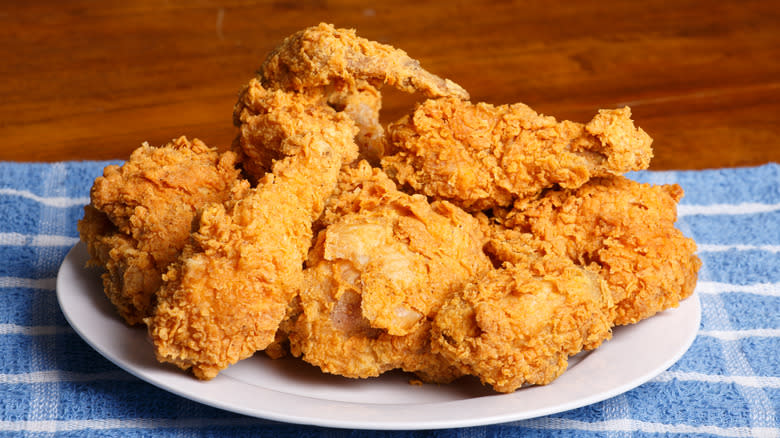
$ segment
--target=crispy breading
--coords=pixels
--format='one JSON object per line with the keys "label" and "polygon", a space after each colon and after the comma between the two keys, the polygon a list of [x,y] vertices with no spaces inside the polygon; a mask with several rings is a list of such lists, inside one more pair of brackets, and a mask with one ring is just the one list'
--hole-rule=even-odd
{"label": "crispy breading", "polygon": [[307,28],[288,37],[272,51],[260,69],[263,86],[300,91],[337,83],[347,83],[349,89],[354,89],[358,80],[365,80],[377,88],[388,85],[410,93],[419,92],[428,97],[455,96],[466,100],[470,96],[462,87],[447,79],[443,79],[421,68],[419,61],[411,58],[403,50],[358,37],[353,29],[338,29],[329,24],[322,23],[317,26]]}
{"label": "crispy breading", "polygon": [[524,104],[496,106],[484,103],[474,104],[454,98],[430,99],[417,107],[414,113],[388,126],[389,143],[387,156],[382,159],[382,166],[391,177],[403,186],[436,199],[445,199],[471,211],[510,206],[515,199],[531,197],[550,187],[577,188],[594,177],[647,168],[652,154],[650,137],[639,128],[634,127],[629,109],[602,110],[586,125],[568,121],[557,122],[553,117],[540,115]]}
{"label": "crispy breading", "polygon": [[693,293],[701,261],[696,255],[696,246],[693,240],[684,236],[675,226],[677,203],[684,193],[677,184],[657,186],[638,183],[621,176],[594,179],[579,189],[550,191],[539,199],[518,202],[503,225],[532,234],[536,240],[543,242],[546,251],[565,256],[578,264],[595,270],[607,281],[617,306],[616,325],[635,323],[660,311],[673,307]]}
{"label": "crispy breading", "polygon": [[435,318],[432,331],[434,351],[440,353],[460,367],[463,373],[477,376],[485,384],[500,392],[511,392],[526,384],[548,384],[565,371],[569,357],[585,349],[594,349],[611,336],[610,314],[613,304],[607,288],[595,273],[586,270],[561,257],[547,256],[529,258],[489,272],[470,283],[444,305]]}
{"label": "crispy breading", "polygon": [[193,243],[185,247],[181,257],[167,272],[152,316],[146,320],[159,360],[173,363],[184,369],[190,368],[199,379],[210,379],[231,364],[248,357],[271,344],[289,303],[301,285],[304,259],[312,241],[312,221],[321,214],[325,201],[333,191],[342,164],[355,158],[358,150],[353,140],[357,129],[349,118],[298,93],[265,90],[256,81],[244,97],[244,105],[240,118],[245,127],[242,132],[283,157],[275,161],[272,168],[246,196],[227,205],[211,204],[203,208],[196,221]]}
{"label": "crispy breading", "polygon": [[199,208],[208,203],[221,203],[242,190],[246,190],[248,185],[238,179],[239,172],[235,167],[235,155],[231,152],[220,154],[197,139],[190,141],[183,136],[162,147],[143,146],[135,150],[123,166],[111,165],[106,167],[102,176],[96,179],[91,190],[91,202],[78,226],[82,241],[86,241],[92,264],[106,268],[103,278],[105,292],[125,321],[130,324],[138,324],[148,315],[153,295],[162,282],[161,275],[169,264],[174,261],[189,238],[191,223]]}
{"label": "crispy breading", "polygon": [[[328,372],[354,378],[372,377],[397,368],[429,382],[447,382],[471,374],[499,392],[511,392],[525,385],[550,383],[566,369],[569,357],[609,340],[612,326],[633,323],[676,305],[693,292],[699,267],[695,244],[674,227],[681,187],[639,184],[618,175],[649,166],[652,138],[634,125],[629,108],[602,110],[585,125],[541,115],[524,104],[500,105],[468,102],[468,93],[457,84],[429,73],[402,50],[357,37],[354,31],[321,24],[289,36],[267,58],[256,76],[241,91],[232,116],[239,131],[230,152],[221,155],[197,141],[178,140],[162,148],[141,147],[123,167],[109,166],[96,183],[79,229],[95,264],[103,265],[105,291],[128,322],[146,322],[158,360],[191,370],[197,378],[211,379],[226,367],[263,349],[272,359],[290,353]],[[410,114],[385,129],[379,121],[384,85],[429,98]]]}
{"label": "crispy breading", "polygon": [[[360,131],[356,138],[362,157],[377,165],[385,149],[384,128],[378,119],[383,97],[378,89],[386,85],[410,93],[420,93],[426,97],[453,96],[467,100],[468,94],[462,87],[447,79],[443,79],[423,69],[418,61],[409,57],[403,50],[358,37],[353,29],[338,29],[329,24],[321,23],[298,32],[286,38],[268,56],[258,72],[258,79],[265,88],[289,90],[308,94],[321,99],[338,111],[342,111],[354,120]],[[248,150],[247,154],[258,163],[259,168],[250,167],[250,176],[259,177],[269,168],[270,160],[256,160],[256,151]],[[237,152],[246,149],[246,145],[236,145]]]}
{"label": "crispy breading", "polygon": [[477,221],[467,213],[446,202],[429,203],[423,196],[401,193],[382,172],[363,162],[354,169],[348,169],[342,175],[337,197],[331,201],[324,219],[326,228],[321,231],[309,258],[305,285],[300,294],[301,311],[289,336],[292,353],[328,372],[351,377],[371,377],[396,368],[414,372],[429,381],[449,381],[458,375],[453,367],[430,351],[429,340],[430,323],[446,297],[474,276],[492,267],[482,248],[485,238]]}

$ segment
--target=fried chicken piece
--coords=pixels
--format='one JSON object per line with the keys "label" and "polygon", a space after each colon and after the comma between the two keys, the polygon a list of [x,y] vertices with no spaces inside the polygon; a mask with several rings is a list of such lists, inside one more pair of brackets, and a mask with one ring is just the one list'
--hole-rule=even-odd
{"label": "fried chicken piece", "polygon": [[[693,293],[701,261],[696,255],[696,243],[675,228],[677,203],[684,193],[678,185],[655,186],[638,183],[621,176],[594,179],[578,189],[550,191],[539,199],[518,202],[503,224],[522,233],[531,233],[544,252],[563,255],[579,265],[595,270],[608,282],[617,309],[615,325],[631,324],[671,307],[676,307],[680,301]],[[513,239],[505,235],[490,245],[494,254],[501,252],[506,260],[513,244],[528,245],[528,238]]]}
{"label": "fried chicken piece", "polygon": [[336,29],[333,25],[323,23],[298,32],[286,38],[267,58],[260,70],[263,86],[299,91],[325,86],[336,83],[347,83],[349,89],[354,89],[357,81],[361,79],[378,88],[386,84],[410,93],[420,92],[429,97],[455,96],[467,100],[469,95],[462,87],[447,79],[443,79],[422,69],[418,61],[409,57],[403,50],[358,37],[353,29]]}
{"label": "fried chicken piece", "polygon": [[453,98],[430,99],[419,106],[414,113],[388,126],[389,144],[388,155],[382,159],[382,168],[401,185],[436,199],[446,199],[470,211],[476,211],[509,206],[515,199],[531,197],[555,185],[567,188],[579,187],[591,178],[646,168],[652,155],[651,138],[641,129],[634,127],[629,109],[602,110],[586,125],[568,121],[558,122],[552,117],[539,115],[525,104],[495,106],[483,103],[474,104]]}
{"label": "fried chicken piece", "polygon": [[85,215],[78,225],[81,238],[86,244],[91,257],[90,263],[107,269],[102,276],[105,292],[123,319],[130,325],[139,324],[149,313],[152,297],[162,282],[161,274],[178,255],[189,237],[192,221],[198,208],[208,203],[222,203],[236,193],[248,189],[248,183],[238,180],[239,172],[235,166],[235,154],[231,152],[220,154],[197,139],[190,141],[183,136],[162,147],[152,147],[146,144],[134,151],[127,162],[121,166],[111,165],[106,167],[102,176],[96,179],[91,190],[91,204],[85,208]]}
{"label": "fried chicken piece", "polygon": [[[306,93],[304,97],[310,101],[310,105],[318,104],[330,107],[352,119],[358,128],[355,140],[359,147],[363,156],[375,156],[384,150],[384,130],[378,121],[379,108],[381,107],[381,93],[368,84],[351,92],[331,92],[324,96],[320,96],[315,93]],[[245,172],[254,183],[258,180],[271,168],[271,164],[285,156],[279,150],[265,146],[268,142],[272,143],[282,141],[278,138],[279,132],[257,129],[252,120],[244,120],[241,115],[252,106],[252,99],[256,89],[264,89],[259,78],[253,78],[241,92],[234,110],[234,122],[239,128],[239,133],[233,144],[233,150],[242,157],[242,165]]]}
{"label": "fried chicken piece", "polygon": [[[462,87],[447,79],[443,79],[422,69],[418,61],[411,58],[402,50],[358,37],[353,29],[337,29],[332,25],[322,23],[298,32],[288,37],[268,55],[258,73],[258,78],[265,89],[280,89],[300,92],[318,96],[326,103],[350,116],[360,129],[356,139],[363,157],[376,164],[385,150],[384,129],[379,121],[379,112],[381,108],[381,94],[378,90],[385,84],[410,93],[420,92],[427,97],[453,96],[468,100],[468,94]],[[258,178],[270,168],[272,157],[265,156],[263,152],[255,150],[250,144],[239,139],[236,149],[244,152],[253,164],[247,170],[252,177]],[[240,124],[238,119],[239,109],[234,118],[236,125]]]}
{"label": "fried chicken piece", "polygon": [[325,202],[335,187],[342,163],[352,161],[358,154],[354,139],[357,129],[350,118],[302,94],[276,90],[265,90],[256,80],[242,95],[240,116],[243,132],[280,156],[271,169],[245,197],[226,204],[211,204],[203,208],[196,221],[192,244],[186,246],[180,259],[172,265],[164,276],[165,283],[158,293],[158,302],[151,317],[146,320],[154,343],[158,360],[173,363],[184,369],[191,368],[197,378],[212,379],[224,368],[271,344],[289,303],[303,281],[303,263],[312,241],[312,221],[321,214]]}
{"label": "fried chicken piece", "polygon": [[428,203],[424,197],[400,192],[384,173],[362,161],[356,168],[344,170],[336,197],[329,204],[323,220],[324,226],[309,257],[305,285],[300,294],[301,311],[289,335],[292,353],[326,372],[354,378],[372,377],[395,368],[417,373],[427,381],[447,382],[460,375],[449,363],[431,352],[429,338],[430,323],[446,297],[474,276],[493,267],[481,248],[485,240],[480,224],[470,215],[447,202]]}
{"label": "fried chicken piece", "polygon": [[548,384],[563,373],[567,367],[569,357],[585,349],[594,349],[611,336],[610,316],[613,304],[607,287],[597,274],[577,266],[567,259],[555,256],[531,256],[488,273],[465,286],[463,290],[448,300],[438,313],[432,327],[433,351],[441,354],[459,367],[464,374],[475,375],[485,384],[500,392],[511,392],[526,384]]}

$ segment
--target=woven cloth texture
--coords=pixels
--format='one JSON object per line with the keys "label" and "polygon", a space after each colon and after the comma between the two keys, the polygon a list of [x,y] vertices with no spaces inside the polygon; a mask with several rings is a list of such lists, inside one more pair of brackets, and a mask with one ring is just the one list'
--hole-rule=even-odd
{"label": "woven cloth texture", "polygon": [[692,171],[638,172],[628,175],[635,180],[656,184],[679,183],[686,193],[679,207],[678,227],[697,242],[703,263],[696,292],[702,307],[701,327],[690,349],[671,368],[633,390],[592,405],[544,417],[509,423],[477,427],[421,431],[356,431],[279,423],[223,411],[174,395],[130,375],[98,354],[70,328],[57,303],[56,274],[68,251],[79,241],[75,223],[82,217],[92,183],[109,162],[0,163],[0,352],[0,436],[230,436],[307,437],[333,436],[420,437],[557,436],[780,436],[780,166],[773,164],[749,168]]}

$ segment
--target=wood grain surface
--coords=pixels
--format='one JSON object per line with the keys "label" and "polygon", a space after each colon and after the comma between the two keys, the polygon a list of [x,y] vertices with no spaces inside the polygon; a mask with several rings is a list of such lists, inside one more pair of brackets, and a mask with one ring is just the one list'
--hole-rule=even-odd
{"label": "wood grain surface", "polygon": [[[268,52],[288,34],[322,21],[357,29],[358,35],[402,48],[429,70],[463,85],[471,94],[473,100],[497,104],[524,102],[543,114],[581,122],[588,121],[598,109],[630,105],[636,122],[655,139],[653,169],[685,169],[751,165],[780,160],[780,4],[776,1],[532,1],[398,1],[375,4],[344,1],[70,1],[41,0],[3,3],[0,14],[0,160],[43,161],[125,158],[144,141],[158,146],[180,135],[200,138],[212,145],[227,149],[235,134],[230,115],[238,92],[260,65]],[[392,121],[411,109],[417,98],[388,91],[382,117]]]}

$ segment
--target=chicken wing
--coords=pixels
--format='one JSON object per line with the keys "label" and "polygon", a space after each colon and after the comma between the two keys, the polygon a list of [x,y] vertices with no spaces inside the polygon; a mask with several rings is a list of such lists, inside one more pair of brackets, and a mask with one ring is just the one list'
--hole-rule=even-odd
{"label": "chicken wing", "polygon": [[[359,128],[357,140],[362,156],[375,164],[385,150],[384,128],[378,120],[382,97],[379,89],[385,84],[410,93],[418,92],[427,97],[453,96],[467,100],[468,94],[462,87],[447,79],[443,79],[424,70],[417,60],[412,59],[403,50],[358,37],[353,29],[337,29],[332,25],[323,23],[300,31],[288,37],[270,53],[259,70],[258,79],[264,88],[288,90],[319,96],[326,103],[350,116]],[[235,148],[249,158],[248,172],[253,177],[259,177],[268,170],[272,159],[256,149],[241,137]],[[234,122],[240,126],[239,109],[235,113]]]}
{"label": "chicken wing", "polygon": [[331,25],[322,23],[317,26],[307,28],[288,37],[269,55],[260,70],[263,86],[299,91],[340,83],[346,83],[349,89],[355,89],[356,81],[363,79],[378,88],[386,84],[410,93],[420,92],[427,97],[455,96],[467,100],[469,95],[462,87],[447,79],[443,79],[422,69],[418,61],[409,57],[403,50],[358,37],[353,29],[337,29]]}
{"label": "chicken wing", "polygon": [[127,324],[138,324],[148,315],[153,295],[162,282],[162,274],[168,265],[175,260],[189,238],[191,223],[199,208],[208,203],[221,203],[248,187],[247,181],[239,180],[239,172],[235,166],[235,155],[231,152],[220,154],[197,139],[190,141],[183,136],[162,147],[144,145],[132,153],[128,161],[121,166],[112,165],[105,168],[102,176],[96,179],[91,190],[91,204],[85,208],[85,217],[77,224],[82,240],[87,243],[92,263],[107,269],[102,278],[105,292]]}
{"label": "chicken wing", "polygon": [[226,204],[211,204],[203,208],[196,220],[192,244],[186,246],[181,257],[167,271],[152,316],[146,319],[159,361],[171,362],[184,369],[191,368],[197,378],[212,379],[224,368],[271,344],[289,303],[302,283],[303,262],[312,241],[312,221],[321,214],[325,201],[334,189],[341,165],[356,158],[357,150],[354,140],[357,129],[350,118],[300,93],[267,90],[254,80],[242,95],[240,119],[245,128],[242,132],[279,156],[271,169],[246,196]]}
{"label": "chicken wing", "polygon": [[434,198],[448,200],[470,211],[476,211],[509,206],[515,199],[531,197],[550,187],[577,188],[593,177],[627,172],[646,168],[652,155],[650,137],[641,129],[634,127],[629,109],[602,110],[586,125],[568,121],[558,122],[552,117],[540,115],[524,104],[496,106],[483,103],[474,104],[453,98],[430,99],[419,106],[412,115],[388,126],[389,143],[387,155],[381,162],[385,171],[401,185]]}

